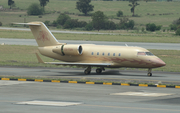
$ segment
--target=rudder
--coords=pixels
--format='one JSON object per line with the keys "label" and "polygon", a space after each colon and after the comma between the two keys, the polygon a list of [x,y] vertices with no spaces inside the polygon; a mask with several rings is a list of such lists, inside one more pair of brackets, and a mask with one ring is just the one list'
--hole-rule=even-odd
{"label": "rudder", "polygon": [[31,22],[26,24],[29,25],[30,28],[32,33],[34,36],[39,47],[49,46],[53,46],[59,44],[60,44],[54,36],[46,26],[44,23],[40,22]]}

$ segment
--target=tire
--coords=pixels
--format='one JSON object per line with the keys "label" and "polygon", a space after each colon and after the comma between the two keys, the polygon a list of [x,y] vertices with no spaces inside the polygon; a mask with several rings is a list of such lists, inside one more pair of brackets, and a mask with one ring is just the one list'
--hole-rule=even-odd
{"label": "tire", "polygon": [[89,75],[90,73],[90,71],[86,70],[85,69],[84,74]]}
{"label": "tire", "polygon": [[146,74],[150,77],[152,76],[152,73],[150,73]]}
{"label": "tire", "polygon": [[96,73],[98,74],[102,73],[102,69],[96,69]]}

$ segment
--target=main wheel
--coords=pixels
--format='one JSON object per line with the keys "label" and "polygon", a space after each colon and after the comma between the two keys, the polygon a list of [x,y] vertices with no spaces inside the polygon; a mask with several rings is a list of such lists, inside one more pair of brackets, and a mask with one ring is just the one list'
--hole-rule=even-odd
{"label": "main wheel", "polygon": [[98,74],[102,73],[102,69],[96,69],[96,73]]}
{"label": "main wheel", "polygon": [[90,74],[91,71],[85,70],[84,73],[85,74],[87,75]]}
{"label": "main wheel", "polygon": [[149,73],[146,75],[151,76],[152,76],[152,73]]}

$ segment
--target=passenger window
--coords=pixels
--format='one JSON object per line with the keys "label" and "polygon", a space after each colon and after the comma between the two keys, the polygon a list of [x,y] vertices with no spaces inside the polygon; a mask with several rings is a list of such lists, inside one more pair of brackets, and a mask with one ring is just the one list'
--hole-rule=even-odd
{"label": "passenger window", "polygon": [[115,56],[115,53],[113,53],[113,56]]}
{"label": "passenger window", "polygon": [[104,56],[105,55],[103,51],[102,55]]}
{"label": "passenger window", "polygon": [[110,53],[108,53],[108,56],[110,56]]}
{"label": "passenger window", "polygon": [[93,51],[91,54],[92,55],[94,55]]}
{"label": "passenger window", "polygon": [[118,55],[119,56],[121,56],[120,52]]}
{"label": "passenger window", "polygon": [[97,52],[97,55],[99,55],[99,52]]}
{"label": "passenger window", "polygon": [[146,55],[146,53],[144,52],[138,52],[137,55]]}

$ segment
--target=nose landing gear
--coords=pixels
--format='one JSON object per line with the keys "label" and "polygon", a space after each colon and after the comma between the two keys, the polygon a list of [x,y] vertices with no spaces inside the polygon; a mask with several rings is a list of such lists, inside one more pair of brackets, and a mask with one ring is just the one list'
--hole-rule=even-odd
{"label": "nose landing gear", "polygon": [[150,67],[148,70],[148,75],[147,73],[148,76],[152,76],[152,69]]}

